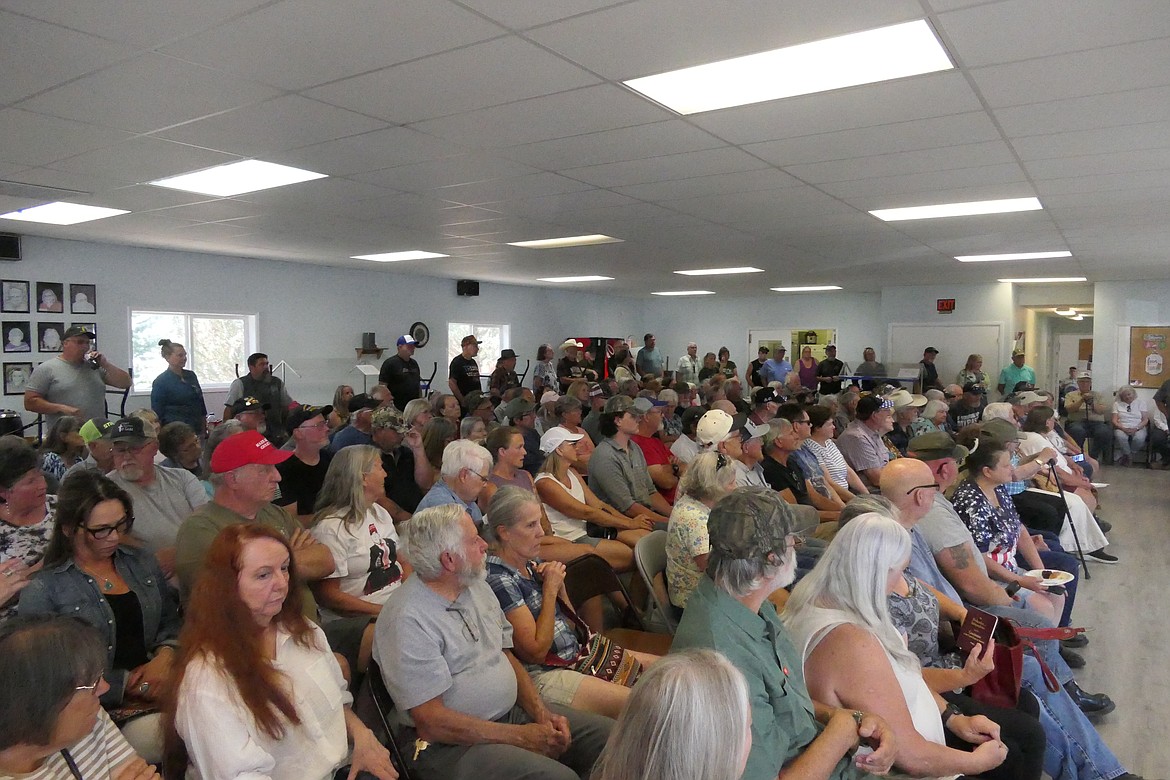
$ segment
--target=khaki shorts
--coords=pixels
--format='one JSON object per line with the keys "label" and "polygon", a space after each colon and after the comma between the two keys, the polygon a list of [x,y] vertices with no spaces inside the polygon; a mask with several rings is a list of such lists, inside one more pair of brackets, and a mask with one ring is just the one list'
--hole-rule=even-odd
{"label": "khaki shorts", "polygon": [[534,682],[541,697],[547,702],[570,707],[585,676],[581,673],[567,669],[556,669],[538,668],[530,669],[529,673]]}

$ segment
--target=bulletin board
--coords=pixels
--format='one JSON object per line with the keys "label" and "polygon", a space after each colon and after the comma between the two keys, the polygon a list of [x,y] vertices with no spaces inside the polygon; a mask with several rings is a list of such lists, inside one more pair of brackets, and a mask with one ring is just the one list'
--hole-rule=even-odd
{"label": "bulletin board", "polygon": [[1129,383],[1136,387],[1160,387],[1170,376],[1170,356],[1167,349],[1170,344],[1170,327],[1142,326],[1130,327],[1130,350]]}

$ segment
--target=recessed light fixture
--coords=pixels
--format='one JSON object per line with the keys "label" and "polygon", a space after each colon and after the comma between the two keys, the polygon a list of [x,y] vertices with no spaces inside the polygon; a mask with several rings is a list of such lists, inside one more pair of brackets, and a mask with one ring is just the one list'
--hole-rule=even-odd
{"label": "recessed light fixture", "polygon": [[1086,318],[1082,315],[1078,314],[1078,315],[1071,317],[1070,318],[1071,321],[1082,321]]}
{"label": "recessed light fixture", "polygon": [[449,255],[418,250],[409,250],[405,251],[357,256],[352,256],[351,259],[358,259],[367,260],[375,262],[393,262],[448,257]]}
{"label": "recessed light fixture", "polygon": [[1076,310],[1070,307],[1066,309],[1059,309],[1061,308],[1053,309],[1055,313],[1062,316],[1071,316],[1077,314]]}
{"label": "recessed light fixture", "polygon": [[0,215],[0,219],[4,219],[58,225],[72,225],[129,213],[124,210],[62,202],[53,202]]}
{"label": "recessed light fixture", "polygon": [[692,296],[709,295],[716,294],[712,291],[702,290],[692,290],[690,291],[667,291],[651,292],[652,295],[673,297],[678,296]]}
{"label": "recessed light fixture", "polygon": [[572,276],[556,277],[538,278],[538,281],[548,282],[563,283],[602,281],[613,280],[613,277],[594,275],[587,275],[585,276]]}
{"label": "recessed light fixture", "polygon": [[1005,199],[944,204],[887,209],[871,210],[870,214],[884,221],[898,221],[993,214],[1038,210],[1043,208],[1038,199],[1034,197]]}
{"label": "recessed light fixture", "polygon": [[723,275],[744,274],[764,272],[764,269],[752,267],[729,267],[727,268],[717,268],[673,271],[676,274],[687,276],[700,276]]}
{"label": "recessed light fixture", "polygon": [[1002,278],[997,280],[998,282],[1005,283],[1023,284],[1030,283],[1060,283],[1083,282],[1087,281],[1087,277],[1082,276],[1076,277],[1058,277],[1036,278]]}
{"label": "recessed light fixture", "polygon": [[587,235],[546,239],[515,242],[509,242],[508,245],[525,248],[545,249],[595,245],[620,242],[624,240],[600,234]]}
{"label": "recessed light fixture", "polygon": [[1016,253],[958,256],[954,258],[961,262],[981,262],[1014,261],[1065,258],[1073,256],[1071,251],[1053,251],[1049,252]]}
{"label": "recessed light fixture", "polygon": [[805,292],[828,291],[841,290],[841,286],[829,285],[821,285],[817,286],[776,287],[770,288],[772,291],[781,292]]}
{"label": "recessed light fixture", "polygon": [[227,197],[327,177],[323,174],[258,160],[245,160],[200,171],[152,181],[152,185],[220,197]]}
{"label": "recessed light fixture", "polygon": [[919,20],[777,49],[625,81],[626,86],[681,114],[689,114],[807,94],[952,69],[954,65],[925,20]]}

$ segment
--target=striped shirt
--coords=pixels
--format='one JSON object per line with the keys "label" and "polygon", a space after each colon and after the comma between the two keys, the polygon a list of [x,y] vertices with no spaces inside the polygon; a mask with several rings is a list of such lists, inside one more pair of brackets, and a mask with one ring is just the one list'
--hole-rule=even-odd
{"label": "striped shirt", "polygon": [[844,489],[848,489],[848,465],[833,439],[829,439],[825,445],[821,445],[811,438],[806,438],[802,445],[804,449],[813,454],[818,462],[825,468],[833,482]]}
{"label": "striped shirt", "polygon": [[[112,777],[112,770],[137,756],[132,748],[103,709],[99,709],[94,729],[78,742],[63,751],[59,751],[48,757],[40,768],[32,773],[18,776],[24,780],[74,780],[77,776],[89,780],[107,780]],[[66,752],[75,764],[77,773],[71,770],[65,756]],[[7,780],[12,776],[0,773],[0,780]]]}

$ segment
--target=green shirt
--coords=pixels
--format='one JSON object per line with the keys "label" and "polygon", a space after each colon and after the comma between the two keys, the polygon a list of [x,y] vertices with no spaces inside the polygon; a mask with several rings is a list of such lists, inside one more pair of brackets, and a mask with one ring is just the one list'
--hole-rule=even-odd
{"label": "green shirt", "polygon": [[[297,523],[287,512],[270,504],[265,504],[253,521],[212,501],[201,506],[185,519],[178,531],[176,542],[176,571],[179,581],[182,600],[186,603],[214,539],[222,529],[234,524],[258,523],[277,530],[289,541],[297,527]],[[304,615],[314,622],[318,621],[316,602],[304,580],[300,584]]]}
{"label": "green shirt", "polygon": [[[821,731],[803,677],[801,657],[789,639],[772,603],[765,601],[759,613],[754,613],[715,586],[705,575],[689,599],[671,648],[672,652],[694,647],[713,649],[725,655],[746,677],[752,709],[752,748],[741,780],[775,780],[781,768],[803,752]],[[830,777],[834,780],[861,777],[848,754],[841,758]]]}

